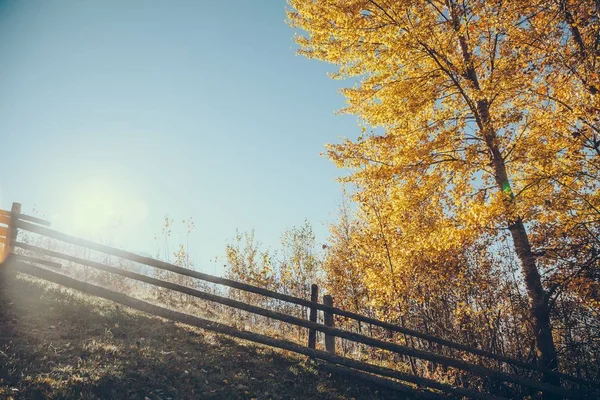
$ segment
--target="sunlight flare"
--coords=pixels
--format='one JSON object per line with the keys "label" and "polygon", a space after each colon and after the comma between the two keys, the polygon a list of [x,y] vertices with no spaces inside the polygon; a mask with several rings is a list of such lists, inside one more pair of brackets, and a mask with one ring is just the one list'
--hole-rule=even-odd
{"label": "sunlight flare", "polygon": [[147,217],[148,209],[145,202],[128,191],[116,185],[106,181],[92,181],[76,188],[69,202],[72,207],[70,211],[71,228],[76,231],[88,234],[99,234],[128,225],[139,223]]}

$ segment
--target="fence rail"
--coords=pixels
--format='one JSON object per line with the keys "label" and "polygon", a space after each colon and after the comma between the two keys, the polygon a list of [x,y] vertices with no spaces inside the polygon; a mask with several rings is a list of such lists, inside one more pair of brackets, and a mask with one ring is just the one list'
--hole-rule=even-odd
{"label": "fence rail", "polygon": [[[244,339],[288,350],[371,374],[392,378],[449,393],[474,398],[500,398],[489,394],[452,386],[429,379],[335,355],[335,336],[399,354],[462,370],[499,381],[508,382],[558,397],[575,399],[582,398],[579,393],[536,380],[505,372],[428,351],[420,350],[334,327],[333,315],[338,315],[432,342],[451,348],[498,361],[593,388],[600,388],[600,383],[554,371],[532,364],[451,341],[334,307],[330,296],[324,300],[324,304],[318,302],[318,289],[313,285],[311,300],[288,295],[240,282],[199,272],[88,240],[65,234],[49,228],[50,223],[41,219],[21,214],[19,205],[10,213],[0,210],[0,223],[7,224],[5,249],[12,253],[14,247],[45,256],[78,264],[164,288],[308,329],[310,342],[308,347],[244,331],[159,307],[89,283],[79,281],[46,269],[30,265],[37,263],[53,268],[61,267],[60,263],[15,254],[11,255],[10,267],[22,272],[94,295],[118,302],[160,316],[168,315],[172,319]],[[300,318],[185,286],[164,281],[145,275],[22,242],[15,241],[17,228],[64,242],[118,257],[148,266],[306,307],[310,309],[309,319]],[[317,331],[325,333],[326,352],[315,350],[315,335]],[[317,323],[317,310],[324,312],[324,324]],[[421,396],[436,396],[436,392],[421,392]],[[400,383],[398,389],[407,388]]]}

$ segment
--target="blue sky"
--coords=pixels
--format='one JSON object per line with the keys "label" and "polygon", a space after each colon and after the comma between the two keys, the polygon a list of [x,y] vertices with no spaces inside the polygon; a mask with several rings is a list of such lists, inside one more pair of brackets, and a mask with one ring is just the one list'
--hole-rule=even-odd
{"label": "blue sky", "polygon": [[[344,84],[326,77],[335,67],[296,56],[292,30],[284,23],[286,1],[68,1],[0,1],[0,132],[3,172],[0,181],[0,208],[8,209],[13,201],[21,202],[26,213],[37,207],[60,230],[88,237],[106,235],[108,220],[122,214],[123,222],[115,240],[120,247],[153,254],[157,248],[153,238],[167,212],[178,222],[192,216],[197,228],[190,241],[192,254],[200,268],[219,273],[208,261],[219,255],[237,230],[255,229],[259,241],[276,249],[281,231],[310,219],[321,242],[326,240],[328,223],[334,221],[342,195],[335,178],[344,172],[320,155],[326,142],[337,142],[341,136],[356,137],[359,131],[354,117],[333,115],[345,102],[337,90]],[[185,230],[180,222],[174,229],[176,243]]]}

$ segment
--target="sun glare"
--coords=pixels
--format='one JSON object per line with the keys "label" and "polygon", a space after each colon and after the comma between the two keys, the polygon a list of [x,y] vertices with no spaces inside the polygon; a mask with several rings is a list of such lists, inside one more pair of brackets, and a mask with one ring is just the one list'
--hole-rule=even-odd
{"label": "sun glare", "polygon": [[147,207],[144,202],[121,188],[107,182],[97,181],[78,187],[74,192],[71,201],[72,207],[70,211],[72,228],[77,232],[89,234],[100,234],[105,233],[112,228],[127,224],[133,224],[141,221],[147,217]]}
{"label": "sun glare", "polygon": [[74,195],[72,215],[73,219],[73,227],[76,229],[90,232],[99,231],[106,229],[112,221],[118,219],[118,206],[115,193],[104,185],[95,183],[83,188],[79,188]]}

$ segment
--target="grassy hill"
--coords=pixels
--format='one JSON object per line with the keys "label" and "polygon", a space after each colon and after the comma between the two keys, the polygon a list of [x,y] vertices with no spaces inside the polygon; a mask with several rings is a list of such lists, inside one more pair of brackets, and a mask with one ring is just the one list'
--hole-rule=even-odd
{"label": "grassy hill", "polygon": [[154,400],[189,399],[397,399],[399,394],[369,383],[322,371],[309,361],[294,354],[247,343],[136,312],[110,302],[89,297],[64,288],[20,275],[5,276],[0,292],[0,399],[150,399]]}

